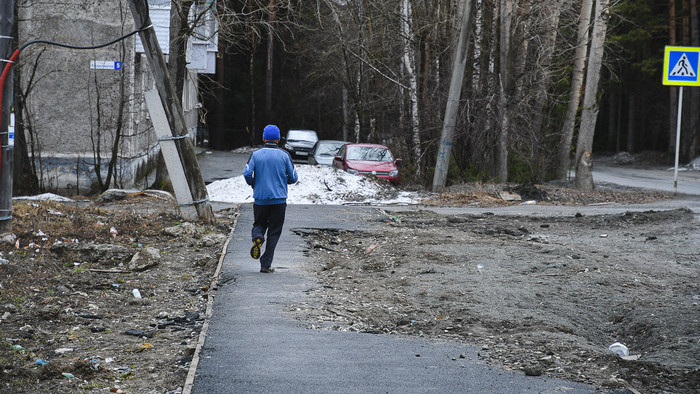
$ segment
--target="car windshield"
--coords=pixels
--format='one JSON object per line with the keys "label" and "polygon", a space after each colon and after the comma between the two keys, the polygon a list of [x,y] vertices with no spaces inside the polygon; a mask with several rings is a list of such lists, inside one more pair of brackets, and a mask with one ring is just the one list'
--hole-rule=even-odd
{"label": "car windshield", "polygon": [[346,158],[348,160],[375,161],[393,161],[392,156],[388,148],[380,147],[357,146],[348,146]]}
{"label": "car windshield", "polygon": [[317,141],[318,139],[317,135],[315,131],[307,130],[289,130],[287,137],[287,140],[294,140],[313,141]]}
{"label": "car windshield", "polygon": [[330,142],[328,143],[320,143],[316,150],[316,154],[323,156],[335,156],[340,148],[345,144],[341,142],[335,143]]}

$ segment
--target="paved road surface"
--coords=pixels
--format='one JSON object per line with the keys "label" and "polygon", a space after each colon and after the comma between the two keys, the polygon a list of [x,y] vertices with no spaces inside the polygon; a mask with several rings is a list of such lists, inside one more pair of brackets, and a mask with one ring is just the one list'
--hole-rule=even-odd
{"label": "paved road surface", "polygon": [[[674,173],[673,169],[659,167],[649,168],[639,168],[632,166],[604,166],[598,165],[594,167],[593,176],[595,183],[609,183],[624,186],[636,187],[646,189],[674,192]],[[678,177],[677,194],[700,195],[700,171],[690,171],[686,170],[678,172]]]}
{"label": "paved road surface", "polygon": [[372,220],[377,211],[370,207],[289,205],[288,219],[273,262],[279,271],[271,275],[258,273],[259,263],[249,257],[252,206],[244,205],[221,269],[219,288],[213,301],[213,313],[198,360],[192,393],[443,393],[466,392],[493,393],[535,393],[560,391],[570,393],[594,393],[593,387],[542,377],[527,377],[520,372],[504,371],[484,364],[477,355],[478,349],[454,342],[358,333],[314,330],[286,315],[285,310],[291,305],[305,301],[305,291],[319,285],[310,280],[304,272],[304,241],[290,230],[297,228],[353,228],[361,224],[358,217]]}

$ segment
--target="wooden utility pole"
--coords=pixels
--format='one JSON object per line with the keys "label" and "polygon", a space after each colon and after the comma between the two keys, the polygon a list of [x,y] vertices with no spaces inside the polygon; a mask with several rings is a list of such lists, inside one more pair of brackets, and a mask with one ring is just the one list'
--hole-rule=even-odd
{"label": "wooden utility pole", "polygon": [[150,19],[147,0],[128,0],[137,27],[152,26],[140,31],[139,36],[142,42],[168,122],[170,126],[171,132],[184,169],[193,202],[191,203],[196,209],[198,217],[208,223],[215,223],[215,218],[208,197],[205,184],[197,161],[192,141],[187,135],[186,125],[180,99],[177,94]]}
{"label": "wooden utility pole", "polygon": [[453,59],[453,66],[450,86],[442,130],[440,146],[437,158],[432,187],[433,192],[438,192],[444,190],[448,170],[453,138],[457,120],[465,67],[467,59],[473,0],[462,0],[462,19],[459,30],[457,33],[457,43]]}
{"label": "wooden utility pole", "polygon": [[[10,136],[10,113],[14,102],[13,85],[14,80],[11,69],[4,82],[5,86],[2,92],[3,96],[2,102],[0,132],[0,234],[11,231],[12,225],[13,156],[14,135]],[[0,8],[0,59],[9,59],[13,50],[12,29],[14,18],[14,1],[2,1]],[[11,63],[4,63],[4,67],[11,67]]]}

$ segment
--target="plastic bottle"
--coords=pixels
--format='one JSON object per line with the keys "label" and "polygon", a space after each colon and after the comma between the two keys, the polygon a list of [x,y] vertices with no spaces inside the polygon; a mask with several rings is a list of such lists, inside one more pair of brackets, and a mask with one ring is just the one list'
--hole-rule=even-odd
{"label": "plastic bottle", "polygon": [[137,289],[133,289],[132,292],[133,296],[137,299],[141,299],[142,297],[139,290]]}
{"label": "plastic bottle", "polygon": [[627,347],[619,342],[615,342],[609,346],[609,350],[615,353],[621,357],[626,357],[629,355],[629,351]]}

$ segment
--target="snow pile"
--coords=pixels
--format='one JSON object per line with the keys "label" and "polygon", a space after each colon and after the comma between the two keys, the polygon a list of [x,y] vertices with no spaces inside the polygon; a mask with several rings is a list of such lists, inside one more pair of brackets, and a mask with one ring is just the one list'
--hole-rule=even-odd
{"label": "snow pile", "polygon": [[700,157],[697,157],[689,164],[689,168],[693,170],[697,170],[700,171]]}
{"label": "snow pile", "polygon": [[13,200],[18,200],[41,201],[46,201],[46,200],[62,202],[74,202],[74,200],[67,197],[65,197],[52,193],[44,193],[39,195],[31,196],[27,196],[13,197]]}
{"label": "snow pile", "polygon": [[[288,204],[327,204],[331,205],[356,204],[393,204],[418,204],[420,196],[416,193],[399,191],[386,183],[370,177],[353,175],[325,166],[296,165],[299,181],[288,188]],[[253,189],[245,183],[243,176],[232,178],[216,181],[208,185],[207,189],[210,201],[229,203],[253,203]]]}

